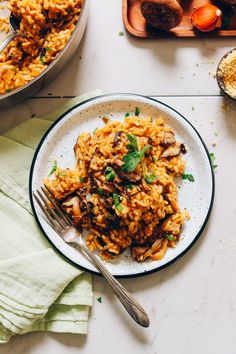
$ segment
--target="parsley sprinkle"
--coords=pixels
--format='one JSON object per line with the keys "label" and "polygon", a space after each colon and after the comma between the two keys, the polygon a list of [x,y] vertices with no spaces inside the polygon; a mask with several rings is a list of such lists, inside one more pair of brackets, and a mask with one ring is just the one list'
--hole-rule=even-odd
{"label": "parsley sprinkle", "polygon": [[210,155],[211,162],[213,169],[215,169],[219,166],[215,164],[215,156],[213,152],[212,152],[208,155]]}
{"label": "parsley sprinkle", "polygon": [[192,108],[192,111],[194,111],[194,105]]}
{"label": "parsley sprinkle", "polygon": [[117,34],[120,36],[124,36],[124,32],[122,31],[121,31]]}
{"label": "parsley sprinkle", "polygon": [[192,174],[182,174],[182,179],[185,180],[189,180],[190,182],[194,182],[195,180]]}
{"label": "parsley sprinkle", "polygon": [[135,116],[139,116],[140,112],[140,108],[139,107],[135,107]]}
{"label": "parsley sprinkle", "polygon": [[127,181],[124,181],[126,182],[122,182],[124,183],[122,184],[124,188],[132,190],[133,188],[133,184]]}
{"label": "parsley sprinkle", "polygon": [[155,175],[153,174],[149,174],[151,175],[145,175],[144,177],[147,182],[147,183],[151,184],[157,179],[159,178]]}
{"label": "parsley sprinkle", "polygon": [[103,194],[103,189],[99,187],[98,190],[98,194],[101,196],[103,196],[104,192]]}
{"label": "parsley sprinkle", "polygon": [[52,52],[53,50],[51,47],[47,46],[45,46],[45,48],[47,51]]}
{"label": "parsley sprinkle", "polygon": [[7,94],[8,93],[12,91],[12,89],[6,89]]}
{"label": "parsley sprinkle", "polygon": [[84,178],[82,177],[80,177],[80,182],[84,183]]}
{"label": "parsley sprinkle", "polygon": [[138,144],[137,145],[137,140],[136,136],[130,134],[126,134],[127,137],[130,143],[131,144],[127,145],[127,148],[132,151],[139,151]]}
{"label": "parsley sprinkle", "polygon": [[107,167],[105,171],[106,179],[107,182],[111,182],[115,177],[116,175],[115,173],[111,167]]}
{"label": "parsley sprinkle", "polygon": [[101,296],[97,298],[95,299],[100,303],[102,303],[102,297]]}
{"label": "parsley sprinkle", "polygon": [[123,209],[121,204],[120,203],[120,195],[119,195],[115,193],[113,193],[113,196],[114,204],[117,210],[122,211]]}
{"label": "parsley sprinkle", "polygon": [[52,166],[51,170],[48,176],[49,178],[57,169],[57,161],[54,161],[53,165]]}
{"label": "parsley sprinkle", "polygon": [[131,114],[127,112],[125,115],[125,117],[129,117],[130,115]]}
{"label": "parsley sprinkle", "polygon": [[40,55],[40,56],[39,60],[42,65],[44,65],[44,63],[45,55]]}
{"label": "parsley sprinkle", "polygon": [[60,177],[64,177],[67,176],[67,172],[66,171],[62,171],[58,173],[59,178]]}
{"label": "parsley sprinkle", "polygon": [[171,235],[167,233],[165,233],[165,237],[167,237],[169,241],[173,241],[174,239],[175,238]]}
{"label": "parsley sprinkle", "polygon": [[121,168],[123,172],[133,172],[136,168],[138,164],[144,155],[147,149],[151,148],[151,146],[149,145],[147,145],[143,147],[141,151],[134,151],[130,152],[122,158],[125,163],[124,163]]}

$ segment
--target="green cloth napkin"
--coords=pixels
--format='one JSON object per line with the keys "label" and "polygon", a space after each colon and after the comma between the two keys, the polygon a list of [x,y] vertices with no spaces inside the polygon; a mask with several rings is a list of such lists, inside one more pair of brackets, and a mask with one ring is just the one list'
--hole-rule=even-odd
{"label": "green cloth napkin", "polygon": [[34,152],[43,134],[59,115],[75,104],[100,93],[96,91],[70,100],[56,111],[40,118],[34,118],[21,124],[0,137],[0,161],[1,165],[0,172],[0,343],[6,343],[13,335],[36,331],[66,332],[86,334],[87,330],[89,309],[92,304],[92,282],[90,274],[84,273],[67,262],[52,249],[41,233],[33,217],[29,201],[28,186],[29,170]]}

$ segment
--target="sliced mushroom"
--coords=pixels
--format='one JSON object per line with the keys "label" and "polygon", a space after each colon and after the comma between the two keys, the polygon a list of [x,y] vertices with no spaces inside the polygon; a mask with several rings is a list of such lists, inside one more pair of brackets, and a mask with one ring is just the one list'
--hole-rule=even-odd
{"label": "sliced mushroom", "polygon": [[67,208],[71,209],[72,216],[73,218],[73,222],[76,224],[78,224],[81,220],[80,200],[78,196],[75,196],[68,198],[65,202],[64,201],[62,205],[66,210]]}
{"label": "sliced mushroom", "polygon": [[177,145],[172,146],[172,145],[166,149],[164,151],[161,155],[159,159],[171,157],[177,156],[179,155],[181,150],[180,146],[176,144]]}
{"label": "sliced mushroom", "polygon": [[131,254],[133,259],[139,261],[141,261],[143,257],[141,257],[148,249],[148,247],[134,246],[131,249]]}
{"label": "sliced mushroom", "polygon": [[162,146],[165,147],[169,147],[171,145],[175,144],[176,142],[175,136],[173,132],[169,131],[165,132],[164,133],[164,138],[162,142],[161,143]]}
{"label": "sliced mushroom", "polygon": [[103,192],[108,193],[112,193],[116,191],[114,190],[116,190],[114,185],[110,183],[105,183],[102,188]]}
{"label": "sliced mushroom", "polygon": [[114,148],[115,147],[119,144],[121,140],[121,136],[123,132],[124,131],[118,131],[120,132],[116,132],[115,135],[115,136],[112,147]]}

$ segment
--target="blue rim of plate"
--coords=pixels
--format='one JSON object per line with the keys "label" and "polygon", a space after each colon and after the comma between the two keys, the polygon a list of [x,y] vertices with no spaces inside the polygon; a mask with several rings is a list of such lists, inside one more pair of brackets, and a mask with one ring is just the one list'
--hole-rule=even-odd
{"label": "blue rim of plate", "polygon": [[166,107],[176,113],[190,125],[195,132],[199,138],[204,148],[208,158],[211,170],[212,184],[212,188],[211,199],[208,211],[202,226],[191,243],[181,253],[171,260],[165,264],[152,270],[140,272],[135,274],[128,275],[124,275],[120,274],[114,276],[117,278],[134,278],[143,276],[157,272],[169,266],[174,263],[185,255],[193,246],[201,236],[207,224],[212,210],[215,192],[215,181],[214,172],[209,152],[207,147],[204,141],[201,136],[193,125],[183,115],[173,108],[165,103],[150,97],[143,95],[138,94],[122,93],[113,93],[111,94],[105,94],[93,97],[77,104],[76,104],[61,115],[55,120],[43,136],[38,145],[35,151],[31,165],[30,169],[29,180],[29,195],[32,211],[38,225],[42,233],[47,240],[59,254],[63,256],[67,261],[76,267],[83,270],[91,273],[98,276],[103,276],[100,272],[96,272],[81,266],[74,262],[69,258],[61,251],[60,251],[47,235],[42,226],[39,219],[33,203],[32,184],[34,168],[37,157],[41,147],[44,141],[50,132],[65,116],[76,108],[84,105],[89,102],[95,101],[100,98],[112,97],[115,98],[115,96],[119,97],[123,95],[127,97],[130,96],[130,98],[144,98],[157,103]]}

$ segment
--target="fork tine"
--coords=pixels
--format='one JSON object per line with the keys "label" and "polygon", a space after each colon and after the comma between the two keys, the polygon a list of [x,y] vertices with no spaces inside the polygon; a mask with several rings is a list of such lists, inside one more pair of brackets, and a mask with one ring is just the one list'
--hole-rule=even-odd
{"label": "fork tine", "polygon": [[43,205],[37,195],[33,192],[33,195],[37,203],[41,209],[42,211],[45,215],[52,227],[54,229],[58,232],[61,233],[63,230],[59,225],[55,223],[55,222],[47,210]]}
{"label": "fork tine", "polygon": [[43,201],[45,205],[45,207],[50,214],[52,214],[52,217],[55,219],[62,229],[64,229],[68,226],[67,225],[58,215],[55,211],[54,212],[53,206],[50,205],[51,201],[50,200],[48,201],[42,194],[38,189],[37,192],[40,197]]}
{"label": "fork tine", "polygon": [[63,219],[68,226],[71,225],[73,225],[73,223],[69,216],[61,210],[61,209],[58,205],[54,198],[54,197],[49,189],[44,184],[44,187],[41,187],[42,190],[54,207],[55,209],[58,213]]}

